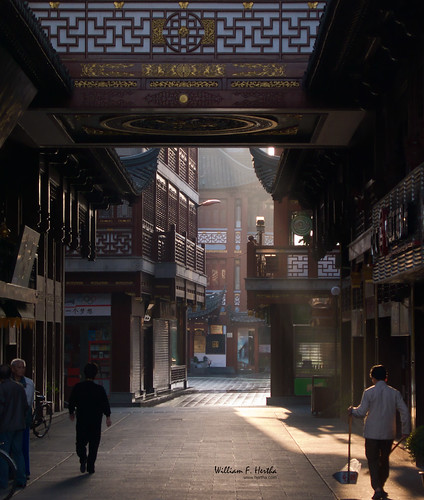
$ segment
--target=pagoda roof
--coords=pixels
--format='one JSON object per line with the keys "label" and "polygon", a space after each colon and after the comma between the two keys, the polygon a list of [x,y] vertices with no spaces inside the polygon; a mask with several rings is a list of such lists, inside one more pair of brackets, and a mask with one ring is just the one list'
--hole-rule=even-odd
{"label": "pagoda roof", "polygon": [[268,154],[260,148],[256,147],[253,147],[249,149],[253,159],[254,170],[258,179],[264,188],[268,193],[272,194],[275,182],[277,177],[280,160],[280,157],[274,156]]}
{"label": "pagoda roof", "polygon": [[72,91],[72,81],[67,70],[63,64],[37,19],[25,1],[21,0],[3,0],[1,5],[0,26],[0,45],[10,53],[30,79],[38,90],[37,100],[51,104],[56,99],[62,99],[70,95]]}
{"label": "pagoda roof", "polygon": [[158,159],[160,148],[150,148],[145,151],[131,155],[121,157],[121,161],[130,175],[139,193],[146,188],[147,188],[154,178],[158,167]]}
{"label": "pagoda roof", "polygon": [[198,157],[199,181],[199,189],[221,189],[241,186],[257,182],[251,156],[248,148],[199,148]]}
{"label": "pagoda roof", "polygon": [[188,319],[193,319],[204,318],[210,315],[220,308],[222,304],[224,295],[226,290],[221,290],[211,293],[207,293],[205,297],[205,306],[202,310],[198,308],[194,311],[190,308],[188,312]]}

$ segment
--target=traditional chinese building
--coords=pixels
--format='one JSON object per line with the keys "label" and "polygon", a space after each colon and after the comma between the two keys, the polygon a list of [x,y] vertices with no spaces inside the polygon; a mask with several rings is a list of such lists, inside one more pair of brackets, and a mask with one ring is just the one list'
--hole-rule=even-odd
{"label": "traditional chinese building", "polygon": [[[388,366],[390,383],[400,389],[411,410],[413,421],[423,424],[424,415],[424,385],[416,369],[417,363],[423,356],[422,326],[423,322],[422,263],[422,168],[424,157],[423,132],[423,34],[419,22],[424,12],[420,3],[404,4],[338,1],[329,3],[321,22],[317,41],[305,75],[304,86],[311,100],[330,107],[346,108],[350,106],[363,109],[365,116],[344,148],[285,149],[269,185],[275,201],[286,206],[286,215],[294,198],[311,216],[313,233],[304,257],[321,259],[340,247],[340,258],[335,261],[341,280],[332,301],[337,307],[336,365],[334,372],[340,385],[338,391],[341,411],[352,403],[358,404],[364,388],[369,385],[369,367],[377,362]],[[273,274],[262,281],[258,280],[262,268],[255,268],[256,263],[278,254],[279,249],[252,248],[254,289],[262,288],[269,294],[281,293],[287,281],[278,284]],[[287,370],[277,378],[291,383],[274,388],[279,395],[293,394],[293,375]],[[293,326],[287,325],[281,340],[289,353],[293,340]],[[289,221],[285,214],[281,227]]]}
{"label": "traditional chinese building", "polygon": [[100,367],[99,381],[105,386],[113,405],[131,404],[139,398],[144,398],[185,385],[187,378],[186,310],[189,305],[201,308],[204,304],[206,279],[205,274],[205,250],[196,244],[198,195],[197,190],[197,148],[154,148],[146,151],[121,151],[122,161],[137,184],[140,195],[135,203],[114,206],[99,212],[96,246],[97,252],[96,262],[84,262],[71,255],[67,256],[65,317],[66,321],[65,354],[66,392],[72,387],[79,378],[82,366],[89,360],[97,362]]}
{"label": "traditional chinese building", "polygon": [[[246,265],[245,243],[249,235],[256,235],[256,218],[260,215],[266,222],[268,230],[260,237],[272,244],[273,230],[272,201],[270,196],[262,189],[253,169],[252,158],[247,148],[199,148],[199,193],[201,202],[206,202],[205,206],[200,206],[198,240],[205,245],[207,258],[206,263],[206,271],[208,279],[207,292],[210,296],[205,310],[190,312],[190,343],[192,351],[191,355],[201,359],[205,356],[211,361],[211,368],[230,368],[233,372],[252,371],[263,371],[269,368],[270,344],[269,329],[263,319],[248,314],[247,303],[247,295],[244,284]],[[212,200],[211,205],[205,200]]]}
{"label": "traditional chinese building", "polygon": [[100,207],[130,199],[135,195],[135,188],[127,172],[113,150],[103,148],[78,151],[72,148],[40,150],[37,141],[18,123],[25,111],[35,107],[40,109],[65,104],[71,92],[71,79],[26,3],[6,0],[2,5],[0,21],[0,59],[2,70],[0,78],[0,349],[0,360],[5,363],[18,356],[26,359],[28,376],[33,378],[37,389],[53,399],[56,409],[61,409],[63,404],[63,376],[64,324],[63,311],[64,289],[64,246],[72,247],[82,258],[93,259],[95,252],[94,243],[96,210]]}

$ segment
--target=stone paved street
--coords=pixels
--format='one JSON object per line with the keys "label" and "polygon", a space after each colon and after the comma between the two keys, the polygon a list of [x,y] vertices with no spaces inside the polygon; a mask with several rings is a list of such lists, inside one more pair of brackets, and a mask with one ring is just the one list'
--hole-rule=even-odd
{"label": "stone paved street", "polygon": [[[80,474],[78,459],[74,450],[75,428],[66,415],[56,418],[48,436],[43,439],[31,438],[32,477],[27,487],[16,494],[17,499],[104,500],[222,500],[369,499],[372,493],[363,447],[363,438],[356,434],[352,440],[352,456],[361,460],[362,468],[356,485],[341,485],[332,475],[347,463],[347,425],[342,420],[313,417],[307,405],[281,407],[259,406],[259,400],[267,395],[267,382],[262,379],[246,381],[244,377],[219,380],[200,378],[190,381],[190,393],[153,407],[112,408],[113,426],[104,430],[94,475]],[[391,477],[387,485],[391,500],[424,499],[424,490],[415,467],[401,448],[393,452]],[[237,388],[242,391],[253,390],[255,404],[240,405],[247,392],[235,392]],[[210,396],[218,397],[212,404]],[[232,404],[238,400],[239,406]]]}
{"label": "stone paved street", "polygon": [[223,377],[191,377],[189,380],[189,393],[172,399],[161,406],[182,407],[217,406],[261,406],[266,405],[266,399],[270,394],[270,383],[269,376],[257,376]]}

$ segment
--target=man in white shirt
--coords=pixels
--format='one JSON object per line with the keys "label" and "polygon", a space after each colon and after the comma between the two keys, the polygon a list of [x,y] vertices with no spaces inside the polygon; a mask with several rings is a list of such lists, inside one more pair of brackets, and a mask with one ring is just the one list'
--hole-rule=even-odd
{"label": "man in white shirt", "polygon": [[396,436],[396,410],[400,413],[402,428],[402,436],[408,436],[411,430],[410,425],[410,416],[409,411],[399,391],[387,385],[387,369],[382,365],[374,365],[369,372],[373,385],[364,391],[360,405],[356,407],[348,407],[348,414],[365,419],[364,429],[365,445],[365,450],[371,478],[371,485],[374,491],[373,499],[386,499],[388,495],[383,488],[389,474],[389,457],[393,442]]}

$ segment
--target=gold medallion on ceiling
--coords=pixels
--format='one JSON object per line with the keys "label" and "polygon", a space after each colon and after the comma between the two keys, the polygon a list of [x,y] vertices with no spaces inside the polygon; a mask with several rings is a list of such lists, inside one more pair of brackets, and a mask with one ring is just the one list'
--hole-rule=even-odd
{"label": "gold medallion on ceiling", "polygon": [[318,2],[316,1],[309,1],[308,3],[308,7],[311,9],[316,9],[318,5]]}
{"label": "gold medallion on ceiling", "polygon": [[[106,118],[101,123],[102,129],[106,131],[114,131],[118,133],[161,135],[175,135],[180,136],[188,134],[195,136],[210,136],[253,133],[269,131],[275,129],[278,125],[277,120],[272,117],[262,116],[236,115],[179,115],[157,114],[153,115],[126,116]],[[185,94],[180,94],[180,102],[184,105],[185,98],[189,97]]]}
{"label": "gold medallion on ceiling", "polygon": [[53,9],[58,9],[60,5],[60,2],[56,1],[58,2],[52,2],[54,1],[50,2],[49,3],[50,7]]}
{"label": "gold medallion on ceiling", "polygon": [[124,7],[125,3],[124,1],[115,1],[114,4],[115,8],[118,9],[122,9]]}
{"label": "gold medallion on ceiling", "polygon": [[187,8],[189,4],[189,2],[187,1],[183,1],[179,2],[179,4],[182,10],[183,9],[187,9]]}
{"label": "gold medallion on ceiling", "polygon": [[246,10],[251,10],[253,8],[254,2],[243,2],[243,5]]}

